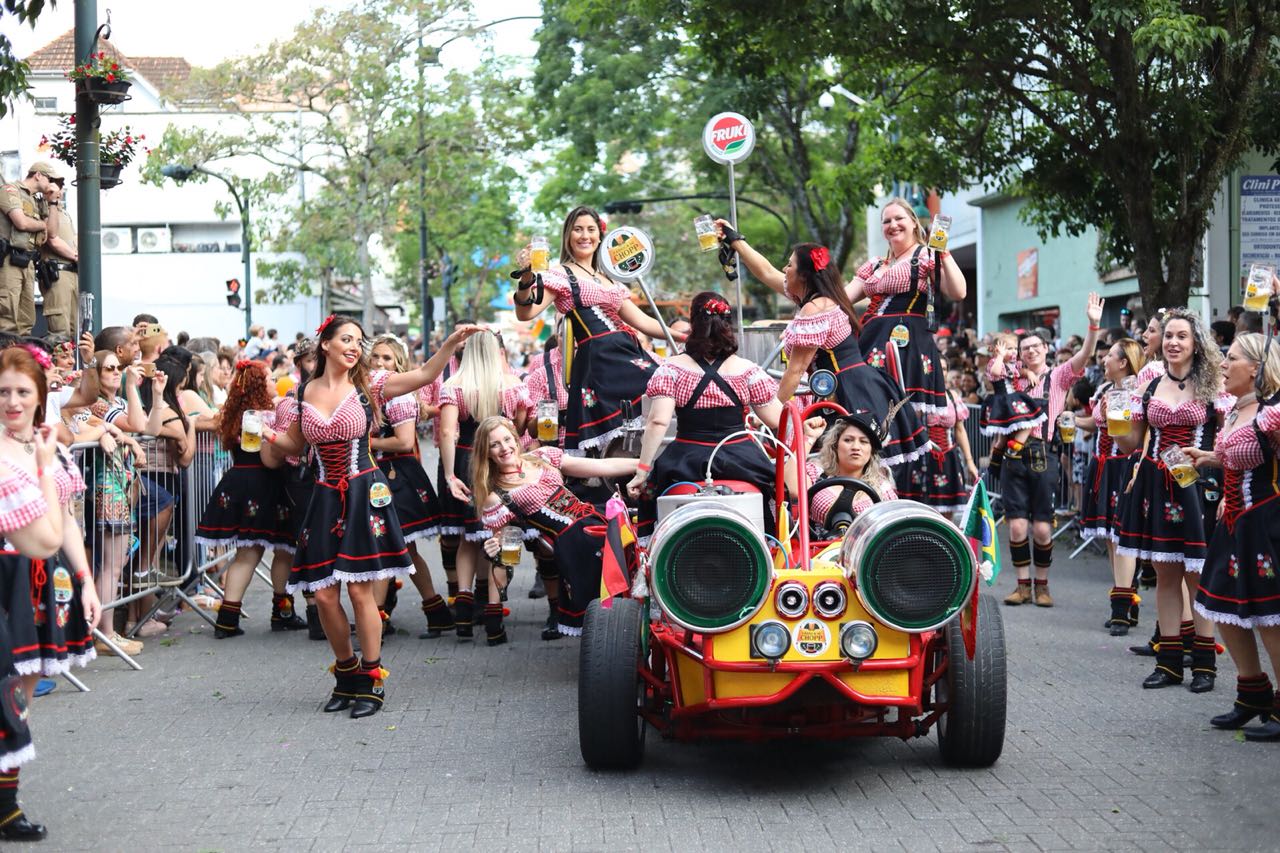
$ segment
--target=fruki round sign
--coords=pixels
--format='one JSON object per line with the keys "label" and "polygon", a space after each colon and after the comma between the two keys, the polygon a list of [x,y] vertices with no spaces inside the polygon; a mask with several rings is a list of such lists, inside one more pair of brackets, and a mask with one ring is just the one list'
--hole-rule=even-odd
{"label": "fruki round sign", "polygon": [[709,157],[715,162],[728,165],[743,162],[752,151],[755,143],[755,133],[753,125],[745,116],[734,112],[723,112],[712,117],[704,127],[703,139],[704,149]]}

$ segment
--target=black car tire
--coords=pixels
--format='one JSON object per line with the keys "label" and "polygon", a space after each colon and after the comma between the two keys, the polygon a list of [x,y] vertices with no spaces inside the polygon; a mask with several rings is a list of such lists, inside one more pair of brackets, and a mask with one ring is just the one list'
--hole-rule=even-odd
{"label": "black car tire", "polygon": [[945,626],[948,674],[938,682],[936,689],[944,692],[949,708],[937,724],[937,736],[942,757],[949,765],[967,767],[988,767],[995,763],[1002,753],[1006,729],[1007,679],[1005,635],[1001,612],[993,596],[984,594],[980,599],[975,653],[972,661],[967,657],[959,618]]}
{"label": "black car tire", "polygon": [[578,718],[580,749],[584,761],[590,768],[600,770],[629,770],[638,766],[643,758],[645,720],[638,714],[642,686],[638,668],[641,660],[643,616],[640,604],[633,599],[615,598],[610,608],[603,608],[599,599],[590,603],[585,615],[580,651]]}

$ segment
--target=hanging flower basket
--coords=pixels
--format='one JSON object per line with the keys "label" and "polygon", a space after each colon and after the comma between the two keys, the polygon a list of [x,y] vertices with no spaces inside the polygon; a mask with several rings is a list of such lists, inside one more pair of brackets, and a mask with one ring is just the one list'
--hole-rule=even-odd
{"label": "hanging flower basket", "polygon": [[94,102],[101,105],[112,105],[122,103],[130,98],[128,91],[131,85],[129,81],[118,80],[109,82],[102,78],[94,77],[87,77],[76,81],[77,93],[84,93]]}
{"label": "hanging flower basket", "polygon": [[113,188],[121,183],[120,177],[123,167],[115,164],[100,164],[100,188],[104,190]]}

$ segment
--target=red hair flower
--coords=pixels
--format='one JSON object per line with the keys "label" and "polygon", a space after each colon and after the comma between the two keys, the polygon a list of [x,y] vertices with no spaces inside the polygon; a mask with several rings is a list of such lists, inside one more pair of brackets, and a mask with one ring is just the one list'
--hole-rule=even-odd
{"label": "red hair flower", "polygon": [[329,314],[317,328],[316,333],[317,339],[321,336],[325,330],[334,320],[336,316],[335,314]]}
{"label": "red hair flower", "polygon": [[26,350],[43,370],[50,370],[53,366],[52,360],[47,352],[41,348],[33,344],[28,343],[18,344],[21,348]]}
{"label": "red hair flower", "polygon": [[252,365],[252,361],[248,359],[242,359],[236,362],[235,368],[238,372],[246,369]]}
{"label": "red hair flower", "polygon": [[704,313],[710,316],[719,315],[728,315],[731,311],[730,305],[724,299],[709,299],[703,306]]}
{"label": "red hair flower", "polygon": [[830,261],[830,257],[828,249],[824,246],[819,246],[810,250],[809,254],[815,270],[820,272],[826,269]]}

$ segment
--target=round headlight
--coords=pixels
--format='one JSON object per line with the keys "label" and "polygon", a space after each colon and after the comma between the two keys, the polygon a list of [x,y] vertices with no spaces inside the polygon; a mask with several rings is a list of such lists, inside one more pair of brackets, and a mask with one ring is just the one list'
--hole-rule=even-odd
{"label": "round headlight", "polygon": [[794,620],[804,615],[808,609],[809,599],[809,594],[806,586],[798,582],[791,581],[780,585],[775,596],[775,606],[780,615]]}
{"label": "round headlight", "polygon": [[710,500],[683,505],[667,515],[655,530],[648,547],[652,595],[661,609],[672,622],[691,631],[709,633],[728,631],[750,621],[766,601],[772,578],[772,567],[768,547],[761,532],[741,513],[722,503]]}
{"label": "round headlight", "polygon": [[776,661],[785,655],[790,645],[790,634],[784,625],[775,621],[769,621],[761,624],[755,628],[752,638],[753,648],[757,656]]}
{"label": "round headlight", "polygon": [[821,616],[828,619],[837,618],[843,614],[847,605],[847,597],[843,586],[833,581],[825,581],[816,587],[813,597],[815,611]]}
{"label": "round headlight", "polygon": [[976,580],[973,552],[966,538],[955,525],[933,509],[912,501],[891,501],[878,504],[861,513],[844,535],[840,560],[848,575],[856,580],[856,591],[864,607],[881,623],[908,633],[920,633],[936,629],[953,619],[970,599]]}
{"label": "round headlight", "polygon": [[842,653],[847,657],[853,660],[863,660],[873,656],[878,644],[878,638],[873,626],[866,622],[858,621],[847,623],[842,626],[840,633],[840,645]]}
{"label": "round headlight", "polygon": [[834,372],[826,369],[820,369],[811,373],[809,377],[809,388],[814,397],[818,399],[827,399],[834,395],[837,384],[837,378]]}

